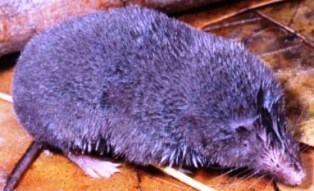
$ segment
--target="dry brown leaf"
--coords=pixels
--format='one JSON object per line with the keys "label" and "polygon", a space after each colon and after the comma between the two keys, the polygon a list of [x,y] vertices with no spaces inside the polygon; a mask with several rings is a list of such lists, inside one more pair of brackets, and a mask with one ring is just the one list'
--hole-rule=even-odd
{"label": "dry brown leaf", "polygon": [[[301,136],[300,141],[304,143],[312,146],[313,148],[314,144],[314,119],[310,119],[308,120],[303,122],[299,125],[301,126],[300,129],[302,133]],[[312,106],[310,107],[313,107],[313,103]]]}
{"label": "dry brown leaf", "polygon": [[259,14],[277,24],[288,31],[289,31],[303,39],[305,43],[314,48],[314,0],[299,0],[297,1],[291,1],[284,4],[280,4],[265,8],[257,11]]}
{"label": "dry brown leaf", "polygon": [[207,9],[202,11],[198,11],[193,13],[183,15],[179,17],[179,19],[199,29],[203,29],[204,28],[208,25],[227,19],[244,12],[249,10],[279,2],[283,1],[287,1],[285,0],[247,0],[243,1],[236,1],[233,3],[227,4],[224,6],[218,7],[214,7],[211,9]]}

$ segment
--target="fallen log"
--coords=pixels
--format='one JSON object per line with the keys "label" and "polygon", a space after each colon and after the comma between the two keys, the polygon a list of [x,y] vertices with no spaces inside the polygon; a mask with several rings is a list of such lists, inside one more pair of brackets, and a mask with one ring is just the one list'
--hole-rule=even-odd
{"label": "fallen log", "polygon": [[0,3],[0,57],[3,55],[20,50],[33,35],[63,20],[68,17],[82,15],[91,12],[101,10],[105,10],[111,7],[121,7],[129,5],[140,5],[161,10],[167,12],[175,12],[219,2],[227,0],[12,0],[2,0]]}

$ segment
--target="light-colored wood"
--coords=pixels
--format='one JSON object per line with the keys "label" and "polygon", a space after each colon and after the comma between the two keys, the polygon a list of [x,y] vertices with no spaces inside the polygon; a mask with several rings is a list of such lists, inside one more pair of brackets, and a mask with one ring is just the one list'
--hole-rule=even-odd
{"label": "light-colored wood", "polygon": [[10,95],[0,92],[0,99],[4,100],[5,101],[13,103],[12,95],[11,97]]}
{"label": "light-colored wood", "polygon": [[200,191],[216,191],[215,189],[211,188],[200,182],[199,182],[183,173],[173,168],[169,167],[164,167],[166,168],[158,168],[161,170],[165,173],[184,183]]}

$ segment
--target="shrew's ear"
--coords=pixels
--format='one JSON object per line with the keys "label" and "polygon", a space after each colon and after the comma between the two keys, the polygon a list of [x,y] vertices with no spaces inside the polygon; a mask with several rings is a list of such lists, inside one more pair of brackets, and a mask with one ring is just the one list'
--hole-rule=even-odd
{"label": "shrew's ear", "polygon": [[261,85],[258,91],[257,98],[257,107],[259,110],[260,113],[262,111],[260,110],[266,109],[270,112],[274,101],[275,99],[271,96],[270,92],[266,90],[265,92],[265,90],[262,85]]}
{"label": "shrew's ear", "polygon": [[280,113],[277,112],[280,110],[283,103],[281,102],[282,98],[282,96],[272,97],[270,93],[268,92],[263,91],[262,85],[258,91],[257,98],[257,105],[260,123],[265,130],[268,136],[274,137],[273,138],[273,143],[271,144],[275,144],[276,140],[280,142],[284,141],[283,140],[283,134],[282,129],[285,124],[281,124],[279,123],[284,123],[281,119]]}
{"label": "shrew's ear", "polygon": [[261,85],[258,91],[257,98],[257,107],[260,112],[261,110],[264,106],[264,92],[262,87]]}
{"label": "shrew's ear", "polygon": [[271,115],[271,114],[266,108],[262,108],[260,111],[260,118],[262,126],[264,127],[267,133],[267,134],[272,133],[273,129],[273,121]]}
{"label": "shrew's ear", "polygon": [[269,102],[266,97],[266,93],[261,85],[258,91],[257,98],[257,104],[259,119],[261,124],[265,129],[268,134],[272,128],[272,120],[270,111],[268,107],[267,108],[267,103],[269,103]]}

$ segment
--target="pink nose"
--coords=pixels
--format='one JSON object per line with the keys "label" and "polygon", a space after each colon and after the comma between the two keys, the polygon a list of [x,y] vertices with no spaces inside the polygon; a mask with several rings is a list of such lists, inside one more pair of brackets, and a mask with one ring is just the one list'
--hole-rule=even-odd
{"label": "pink nose", "polygon": [[290,173],[289,179],[288,177],[285,182],[285,183],[292,186],[296,186],[301,184],[304,180],[306,176],[305,172],[302,170],[298,172],[294,172]]}

